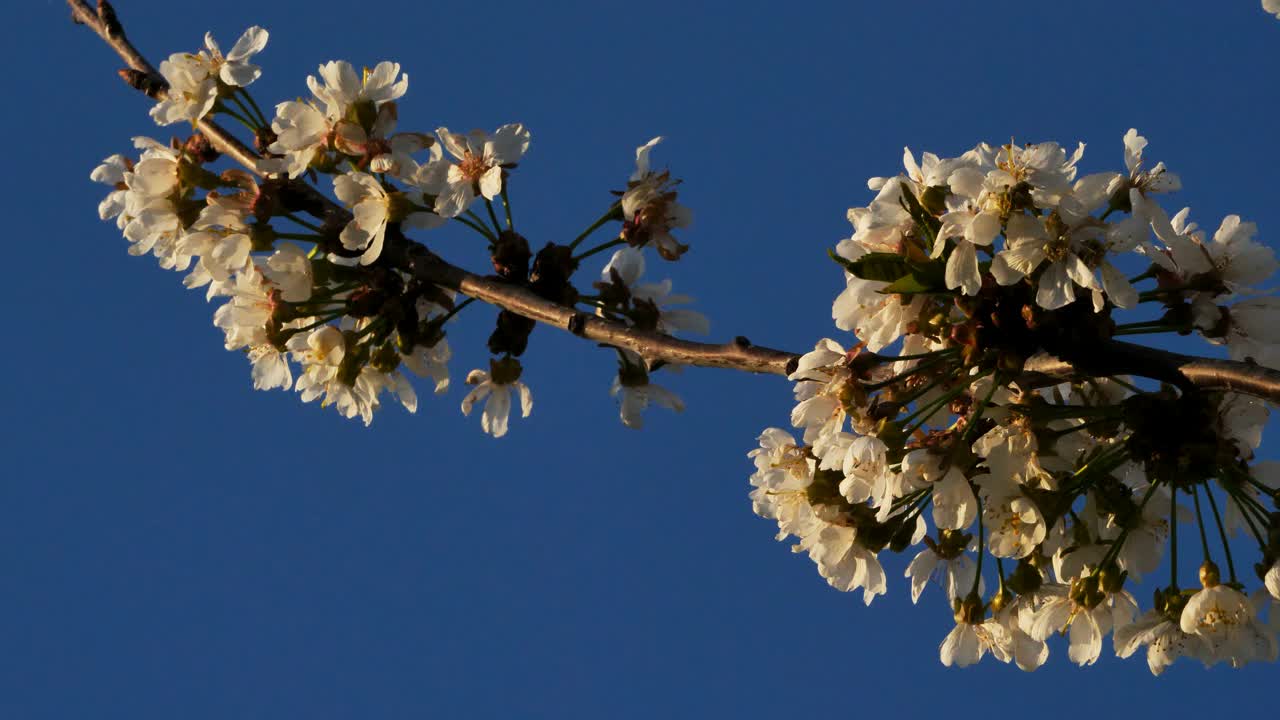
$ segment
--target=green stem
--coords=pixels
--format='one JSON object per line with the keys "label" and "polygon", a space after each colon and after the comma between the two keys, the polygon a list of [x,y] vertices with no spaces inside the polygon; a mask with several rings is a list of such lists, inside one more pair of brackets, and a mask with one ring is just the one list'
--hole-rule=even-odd
{"label": "green stem", "polygon": [[1201,540],[1204,557],[1206,562],[1212,561],[1207,540],[1200,503],[1198,496],[1198,488],[1193,486],[1191,490],[1197,519],[1197,524]]}
{"label": "green stem", "polygon": [[1169,521],[1170,527],[1171,557],[1171,587],[1176,589],[1178,585],[1177,580],[1178,565],[1177,558],[1178,543],[1177,538],[1177,523],[1176,486],[1170,486],[1171,494]]}
{"label": "green stem", "polygon": [[261,121],[263,127],[270,127],[271,123],[267,118],[250,93],[244,88],[238,88],[239,92],[249,103]]}
{"label": "green stem", "polygon": [[919,364],[883,381],[863,385],[863,388],[868,391],[874,391],[888,386],[919,373],[930,369],[947,360],[947,357],[936,357]]}
{"label": "green stem", "polygon": [[234,111],[224,103],[219,102],[215,107],[215,112],[219,112],[231,116],[242,124],[251,131],[255,133],[259,130],[258,126]]}
{"label": "green stem", "polygon": [[1240,472],[1239,475],[1247,482],[1252,485],[1264,494],[1271,497],[1275,497],[1279,491],[1268,486],[1255,478],[1246,472]]}
{"label": "green stem", "polygon": [[1055,439],[1078,431],[1086,430],[1103,425],[1114,423],[1114,418],[1106,417],[1092,420],[1064,429],[1050,432],[1051,436]]}
{"label": "green stem", "polygon": [[1220,514],[1214,497],[1211,488],[1206,485],[1205,491],[1211,507],[1227,561],[1231,583],[1238,584],[1232,553]]}
{"label": "green stem", "polygon": [[291,213],[282,213],[281,216],[286,218],[297,224],[318,234],[323,235],[323,230],[322,228],[299,217]]}
{"label": "green stem", "polygon": [[255,135],[263,126],[262,121],[257,117],[239,97],[237,93],[232,93],[229,97],[237,106],[244,115],[248,117],[253,124]]}
{"label": "green stem", "polygon": [[968,383],[964,383],[959,387],[945,394],[938,399],[920,408],[902,420],[903,423],[911,421],[911,426],[903,431],[903,436],[908,437],[925,424],[932,415],[968,390],[972,383],[989,373],[971,378]]}
{"label": "green stem", "polygon": [[906,355],[899,355],[890,357],[886,356],[882,358],[883,362],[888,363],[900,361],[921,359],[933,357],[946,354],[955,354],[959,352],[959,348],[944,348],[935,351]]}
{"label": "green stem", "polygon": [[290,335],[296,334],[310,330],[330,322],[340,317],[344,314],[343,310],[338,312],[329,314],[312,323],[302,327],[289,329]]}
{"label": "green stem", "polygon": [[507,226],[508,229],[514,231],[514,226],[513,222],[511,204],[508,192],[508,185],[504,181],[501,193],[503,203]]}
{"label": "green stem", "polygon": [[579,262],[593,255],[608,249],[624,244],[626,241],[621,238],[604,243],[581,254],[573,258],[574,262]]}
{"label": "green stem", "polygon": [[985,556],[985,541],[984,537],[985,527],[982,504],[980,497],[975,495],[978,506],[977,510],[979,525],[979,532],[977,548],[978,558],[973,584],[971,588],[971,594],[977,594],[982,574],[983,564],[983,560]]}
{"label": "green stem", "polygon": [[485,203],[490,220],[492,223],[496,234],[501,235],[502,230],[492,203],[487,197]]}
{"label": "green stem", "polygon": [[475,302],[477,298],[469,297],[467,299],[457,305],[442,316],[438,322],[442,325],[458,314],[461,310]]}
{"label": "green stem", "polygon": [[1095,476],[1106,475],[1127,461],[1127,440],[1107,447],[1090,459],[1069,478],[1061,490],[1074,493],[1087,488]]}
{"label": "green stem", "polygon": [[1172,326],[1165,326],[1163,327],[1152,327],[1143,329],[1123,330],[1117,330],[1114,334],[1115,336],[1126,335],[1155,334],[1155,333],[1176,332],[1180,329]]}
{"label": "green stem", "polygon": [[1229,488],[1225,488],[1232,501],[1236,504],[1245,522],[1249,528],[1251,533],[1259,544],[1259,548],[1265,552],[1266,542],[1263,535],[1255,524],[1251,509],[1241,500],[1241,494],[1237,491],[1233,491]]}
{"label": "green stem", "polygon": [[964,432],[961,437],[961,446],[967,446],[967,442],[974,432],[979,422],[982,418],[993,397],[995,392],[1001,385],[1001,378],[999,372],[992,377],[992,385],[971,418],[968,422]]}
{"label": "green stem", "polygon": [[[1122,529],[1120,535],[1113,541],[1111,546],[1101,562],[1099,564],[1099,568],[1105,568],[1111,563],[1115,562],[1131,529],[1131,525]],[[1140,518],[1146,505],[1154,494],[1157,484],[1156,482],[1152,482],[1137,509],[1137,516]]]}
{"label": "green stem", "polygon": [[496,243],[496,238],[481,224],[477,224],[463,216],[459,215],[452,218],[484,236],[490,243]]}
{"label": "green stem", "polygon": [[1164,327],[1168,325],[1164,320],[1158,319],[1157,320],[1143,321],[1123,324],[1119,324],[1114,328],[1117,330],[1123,330],[1136,329],[1150,327]]}
{"label": "green stem", "polygon": [[1140,393],[1143,391],[1136,386],[1115,376],[1107,376],[1110,380],[1135,393]]}
{"label": "green stem", "polygon": [[615,202],[604,215],[599,218],[571,242],[569,246],[571,250],[576,248],[579,244],[594,232],[608,222],[616,217],[616,213],[620,207],[619,203]]}

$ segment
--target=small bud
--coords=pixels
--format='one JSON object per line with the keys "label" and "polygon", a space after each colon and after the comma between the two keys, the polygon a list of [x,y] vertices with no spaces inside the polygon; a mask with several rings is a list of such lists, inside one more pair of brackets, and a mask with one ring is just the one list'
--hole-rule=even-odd
{"label": "small bud", "polygon": [[1200,584],[1205,588],[1211,588],[1220,585],[1220,572],[1216,564],[1211,561],[1205,561],[1201,566],[1199,572]]}
{"label": "small bud", "polygon": [[185,154],[197,163],[204,164],[216,161],[221,156],[204,134],[197,132],[190,136],[183,145],[182,149]]}
{"label": "small bud", "polygon": [[993,612],[998,612],[1005,608],[1014,598],[1011,592],[1007,589],[1002,587],[993,595],[989,603],[990,607]]}
{"label": "small bud", "polygon": [[390,343],[383,343],[373,354],[371,360],[371,365],[377,370],[384,373],[388,373],[392,372],[399,366],[401,359],[400,354],[394,345]]}
{"label": "small bud", "polygon": [[1006,580],[1006,587],[1019,594],[1025,594],[1033,592],[1039,589],[1043,581],[1040,571],[1035,568],[1027,558],[1020,560],[1014,571]]}
{"label": "small bud", "polygon": [[508,281],[521,282],[525,280],[529,271],[529,263],[532,255],[528,243],[524,237],[512,231],[508,230],[502,232],[495,243],[491,247],[491,261],[495,271],[499,276]]}
{"label": "small bud", "polygon": [[1099,572],[1099,583],[1102,590],[1109,594],[1117,593],[1122,589],[1127,577],[1127,571],[1121,571],[1113,565],[1102,568]]}

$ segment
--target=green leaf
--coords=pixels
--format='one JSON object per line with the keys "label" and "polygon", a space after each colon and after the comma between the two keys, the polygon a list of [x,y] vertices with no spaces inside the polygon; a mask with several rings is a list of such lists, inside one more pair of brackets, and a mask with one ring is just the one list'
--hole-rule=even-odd
{"label": "green leaf", "polygon": [[941,226],[941,221],[926,209],[915,195],[906,181],[900,181],[903,200],[902,206],[914,220],[921,237],[926,243],[926,251],[931,250]]}
{"label": "green leaf", "polygon": [[883,294],[949,293],[945,286],[945,266],[940,262],[935,261],[926,263],[910,263],[910,273],[893,281],[890,285],[879,291]]}
{"label": "green leaf", "polygon": [[829,255],[849,272],[860,279],[888,282],[892,282],[910,273],[911,267],[907,259],[894,253],[874,252],[865,254],[856,260],[850,261],[836,254],[832,251],[828,251]]}
{"label": "green leaf", "polygon": [[916,294],[933,292],[933,288],[925,284],[914,273],[900,278],[878,292],[885,294]]}

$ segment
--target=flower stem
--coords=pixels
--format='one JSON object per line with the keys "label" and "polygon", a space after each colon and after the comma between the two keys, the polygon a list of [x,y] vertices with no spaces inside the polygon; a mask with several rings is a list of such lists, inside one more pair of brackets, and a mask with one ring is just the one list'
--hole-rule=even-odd
{"label": "flower stem", "polygon": [[1227,488],[1227,491],[1232,500],[1236,505],[1254,537],[1258,543],[1260,548],[1264,553],[1267,544],[1263,535],[1255,524],[1253,515],[1254,509],[1248,506],[1242,499],[1242,493]]}
{"label": "flower stem", "polygon": [[911,421],[911,425],[903,431],[904,437],[909,437],[924,425],[932,415],[968,390],[971,383],[978,377],[947,393],[938,399],[919,408],[901,422]]}
{"label": "flower stem", "polygon": [[580,255],[574,257],[573,260],[579,262],[586,258],[610,248],[625,244],[626,241],[621,238],[617,238],[589,250]]}
{"label": "flower stem", "polygon": [[[1099,564],[1099,567],[1105,567],[1116,560],[1130,531],[1131,527],[1127,526],[1122,530],[1120,534],[1113,542],[1103,559]],[[1140,503],[1137,510],[1137,515],[1140,517],[1146,505],[1154,494],[1157,484],[1156,482],[1152,482],[1149,486],[1147,491]]]}
{"label": "flower stem", "polygon": [[241,95],[247,100],[261,121],[263,127],[270,127],[270,123],[250,93],[244,87],[240,87],[238,90]]}
{"label": "flower stem", "polygon": [[255,133],[263,127],[263,123],[248,107],[239,97],[237,93],[232,93],[229,97],[234,102],[244,115],[250,119]]}
{"label": "flower stem", "polygon": [[1178,587],[1177,578],[1178,569],[1177,554],[1178,548],[1177,523],[1176,486],[1170,485],[1171,494],[1169,518],[1171,551],[1171,587],[1176,589]]}
{"label": "flower stem", "polygon": [[457,305],[442,316],[438,322],[442,325],[458,314],[461,310],[475,302],[477,298],[469,297],[467,299]]}
{"label": "flower stem", "polygon": [[875,391],[893,384],[918,373],[931,369],[948,359],[944,357],[934,357],[913,367],[883,381],[864,385],[863,388],[868,391]]}
{"label": "flower stem", "polygon": [[244,117],[233,110],[224,103],[218,102],[215,107],[215,111],[228,115],[237,120],[252,132],[256,133],[259,129],[256,123],[251,122]]}
{"label": "flower stem", "polygon": [[1115,376],[1107,376],[1110,380],[1135,393],[1140,393],[1143,391],[1136,386]]}
{"label": "flower stem", "polygon": [[318,234],[323,234],[323,229],[316,225],[303,219],[292,213],[282,213],[281,216],[286,218],[299,225]]}
{"label": "flower stem", "polygon": [[1127,330],[1117,329],[1114,334],[1115,336],[1124,335],[1131,335],[1150,334],[1170,332],[1177,332],[1179,328],[1171,326],[1162,326],[1156,327],[1152,327],[1132,329]]}
{"label": "flower stem", "polygon": [[981,498],[977,495],[974,496],[978,506],[977,510],[979,525],[978,542],[977,546],[978,558],[973,583],[971,589],[971,593],[976,595],[981,581],[983,565],[983,560],[985,556],[985,541],[984,537],[985,525]]}
{"label": "flower stem", "polygon": [[974,432],[978,423],[982,418],[993,397],[995,392],[1001,385],[1001,377],[998,372],[993,376],[991,387],[967,423],[966,427],[961,437],[961,445],[965,445]]}
{"label": "flower stem", "polygon": [[569,245],[570,249],[574,249],[584,240],[595,231],[609,221],[615,218],[620,205],[615,202],[606,213],[599,218],[591,225],[573,240]]}
{"label": "flower stem", "polygon": [[1227,561],[1230,579],[1233,584],[1238,582],[1234,565],[1232,553],[1220,514],[1214,497],[1211,488],[1206,485],[1205,489],[1206,495],[1209,501]]}
{"label": "flower stem", "polygon": [[492,223],[496,234],[501,235],[502,230],[492,203],[490,199],[486,198],[485,203],[490,220]]}
{"label": "flower stem", "polygon": [[1198,527],[1202,545],[1205,561],[1210,562],[1212,561],[1207,540],[1207,536],[1204,527],[1204,523],[1198,493],[1198,488],[1193,486],[1191,490],[1196,513]]}
{"label": "flower stem", "polygon": [[511,203],[509,198],[507,182],[504,182],[501,193],[505,214],[507,226],[508,229],[514,231],[514,227],[512,215]]}
{"label": "flower stem", "polygon": [[923,353],[885,357],[882,361],[886,363],[901,361],[921,359],[933,357],[946,354],[954,354],[959,352],[959,348],[950,347]]}
{"label": "flower stem", "polygon": [[453,219],[469,227],[482,235],[491,243],[495,243],[496,239],[482,224],[478,224],[463,216],[459,215],[454,217]]}

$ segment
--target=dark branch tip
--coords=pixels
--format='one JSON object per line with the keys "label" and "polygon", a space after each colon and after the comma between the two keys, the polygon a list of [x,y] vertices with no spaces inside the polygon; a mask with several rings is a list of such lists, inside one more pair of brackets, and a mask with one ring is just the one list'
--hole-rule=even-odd
{"label": "dark branch tip", "polygon": [[790,376],[796,372],[800,360],[800,356],[792,356],[787,362],[785,369],[785,375]]}
{"label": "dark branch tip", "polygon": [[106,33],[113,38],[123,37],[124,33],[123,28],[113,7],[107,0],[98,0],[97,7],[97,14],[104,26]]}

